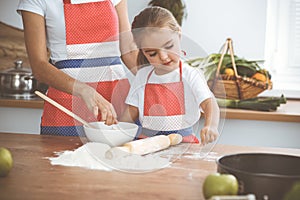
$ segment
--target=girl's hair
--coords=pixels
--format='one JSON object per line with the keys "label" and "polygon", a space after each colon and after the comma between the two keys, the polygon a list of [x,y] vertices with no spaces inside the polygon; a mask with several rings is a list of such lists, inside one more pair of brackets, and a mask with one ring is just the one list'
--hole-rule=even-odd
{"label": "girl's hair", "polygon": [[168,10],[164,8],[156,6],[154,6],[146,8],[142,11],[136,16],[135,17],[132,23],[132,32],[134,40],[139,49],[137,64],[140,66],[142,65],[149,64],[149,62],[144,55],[141,49],[140,50],[141,42],[143,36],[147,31],[156,30],[153,28],[167,28],[175,32],[180,32],[180,26],[175,18],[172,13]]}

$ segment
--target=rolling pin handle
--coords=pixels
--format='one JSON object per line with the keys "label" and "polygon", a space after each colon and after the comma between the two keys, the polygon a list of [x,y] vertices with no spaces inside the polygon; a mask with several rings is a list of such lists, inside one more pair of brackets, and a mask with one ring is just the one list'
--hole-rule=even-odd
{"label": "rolling pin handle", "polygon": [[129,148],[126,146],[122,146],[118,147],[114,147],[105,152],[105,158],[109,159],[110,160],[115,159],[129,155],[131,153]]}
{"label": "rolling pin handle", "polygon": [[168,135],[170,142],[171,147],[172,145],[176,145],[182,142],[183,138],[180,134],[170,134]]}

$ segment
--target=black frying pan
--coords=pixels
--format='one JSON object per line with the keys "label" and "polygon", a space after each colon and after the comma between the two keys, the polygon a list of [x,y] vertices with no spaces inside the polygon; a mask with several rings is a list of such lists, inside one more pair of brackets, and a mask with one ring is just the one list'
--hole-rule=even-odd
{"label": "black frying pan", "polygon": [[277,154],[257,153],[246,153],[244,154],[239,154],[227,155],[220,157],[217,161],[218,168],[217,171],[221,173],[227,173],[232,174],[236,176],[239,182],[239,194],[243,195],[248,194],[255,194],[257,200],[261,200],[265,199],[272,200],[282,200],[286,194],[292,187],[295,182],[300,181],[300,157],[294,156]]}

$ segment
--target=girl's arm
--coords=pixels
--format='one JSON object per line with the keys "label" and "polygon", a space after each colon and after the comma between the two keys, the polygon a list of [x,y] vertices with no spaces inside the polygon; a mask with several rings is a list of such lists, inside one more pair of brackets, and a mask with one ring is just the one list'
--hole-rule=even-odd
{"label": "girl's arm", "polygon": [[120,117],[120,121],[125,122],[129,122],[133,123],[138,119],[139,115],[139,113],[138,108],[130,105],[127,105],[127,106],[121,118]]}
{"label": "girl's arm", "polygon": [[118,15],[119,22],[120,42],[121,58],[130,71],[134,74],[136,74],[137,70],[137,60],[138,50],[134,42],[133,37],[131,33],[131,26],[129,22],[128,15],[127,4],[127,0],[122,0],[116,7],[116,8]]}
{"label": "girl's arm", "polygon": [[111,124],[116,122],[116,113],[112,105],[107,101],[91,87],[81,82],[77,81],[60,70],[59,70],[48,61],[46,42],[46,36],[45,19],[40,15],[30,12],[26,11],[22,11],[22,16],[24,28],[24,33],[25,43],[30,64],[34,75],[38,81],[46,84],[61,91],[81,97],[85,102],[87,106],[94,114],[96,117],[98,114],[98,108],[101,112],[102,118],[107,124]]}
{"label": "girl's arm", "polygon": [[201,131],[200,134],[201,139],[201,143],[205,145],[206,144],[215,141],[219,135],[218,129],[220,114],[219,106],[218,105],[215,98],[214,97],[204,100],[200,105],[200,106],[204,112],[204,117],[205,119],[204,126]]}

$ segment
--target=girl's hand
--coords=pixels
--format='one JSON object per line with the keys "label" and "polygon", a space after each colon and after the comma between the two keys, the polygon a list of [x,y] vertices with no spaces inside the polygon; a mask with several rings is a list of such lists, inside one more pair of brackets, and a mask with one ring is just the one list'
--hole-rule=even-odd
{"label": "girl's hand", "polygon": [[207,144],[215,141],[219,135],[218,129],[214,127],[208,126],[203,126],[205,127],[201,130],[200,135],[201,139],[201,143],[202,145],[206,145]]}
{"label": "girl's hand", "polygon": [[94,116],[97,118],[100,110],[101,115],[101,119],[103,122],[104,120],[106,125],[110,125],[118,123],[117,119],[117,115],[113,105],[97,92],[96,90],[89,86],[85,84],[79,84],[74,91],[76,90],[80,97],[83,99],[87,106],[90,111],[93,112]]}

